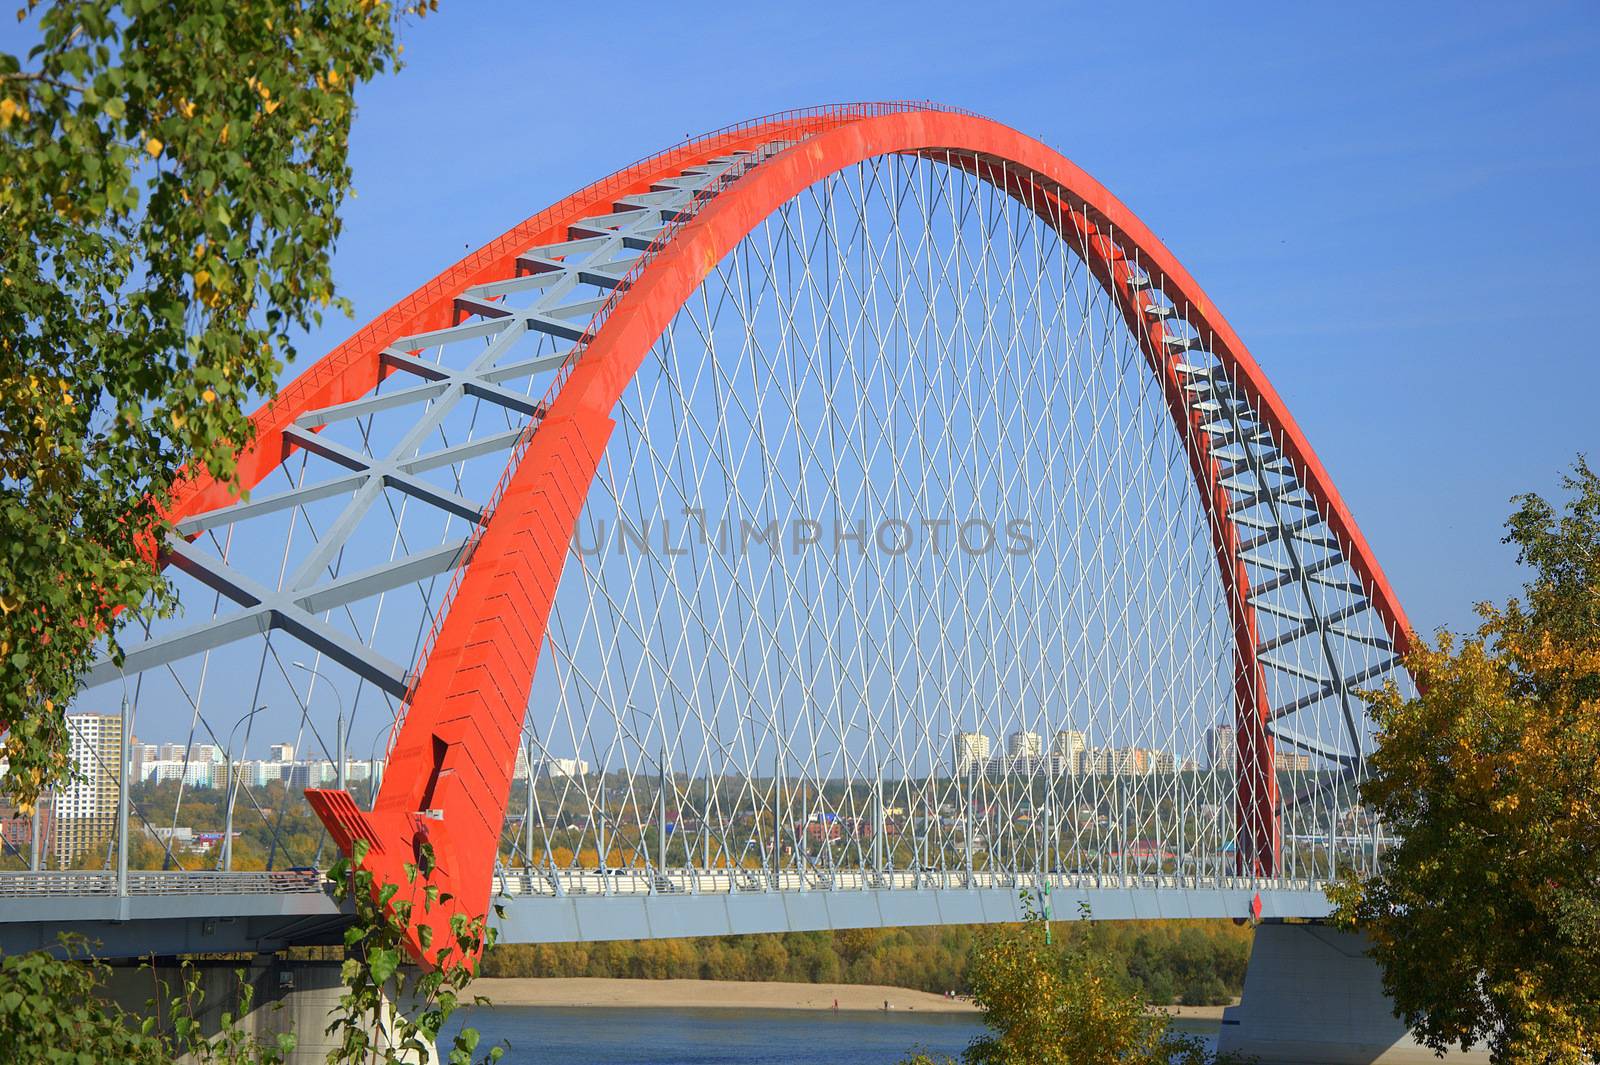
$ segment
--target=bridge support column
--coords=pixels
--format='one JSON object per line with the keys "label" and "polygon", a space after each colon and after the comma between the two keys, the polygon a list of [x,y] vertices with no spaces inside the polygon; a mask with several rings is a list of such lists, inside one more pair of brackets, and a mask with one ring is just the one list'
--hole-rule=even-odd
{"label": "bridge support column", "polygon": [[[1393,1015],[1391,1001],[1384,993],[1377,964],[1366,955],[1366,938],[1322,925],[1268,923],[1257,928],[1240,1004],[1225,1010],[1217,1049],[1254,1056],[1261,1065],[1294,1065],[1312,1061],[1328,1065],[1420,1065],[1437,1061],[1432,1051],[1415,1042],[1406,1026]],[[1457,1050],[1446,1056],[1451,1062],[1488,1063],[1488,1054],[1479,1048],[1468,1054]]]}
{"label": "bridge support column", "polygon": [[[322,1065],[337,1039],[325,1032],[344,992],[338,961],[290,961],[274,955],[259,955],[252,962],[194,962],[203,998],[195,1016],[208,1039],[218,1034],[222,1012],[239,1013],[239,969],[253,990],[251,1009],[237,1022],[244,1032],[257,1041],[275,1045],[278,1033],[294,1033],[297,1047],[287,1059],[287,1065]],[[164,963],[154,966],[115,967],[104,994],[137,1018],[151,1015],[153,999],[159,1004],[157,1016],[162,1030],[171,1031],[170,1002],[182,992],[183,972],[177,964]]]}

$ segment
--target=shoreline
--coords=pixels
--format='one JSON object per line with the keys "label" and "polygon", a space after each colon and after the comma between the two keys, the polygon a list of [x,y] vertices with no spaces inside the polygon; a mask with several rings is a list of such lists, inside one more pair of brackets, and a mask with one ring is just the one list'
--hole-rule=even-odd
{"label": "shoreline", "polygon": [[[482,978],[474,981],[469,992],[481,995],[494,1006],[726,1009],[762,1009],[807,1011],[886,1012],[909,1012],[978,1015],[978,1008],[967,998],[956,999],[917,990],[879,985],[670,979],[572,978]],[[1158,1008],[1174,1017],[1201,1020],[1220,1020],[1223,1006],[1167,1006]]]}

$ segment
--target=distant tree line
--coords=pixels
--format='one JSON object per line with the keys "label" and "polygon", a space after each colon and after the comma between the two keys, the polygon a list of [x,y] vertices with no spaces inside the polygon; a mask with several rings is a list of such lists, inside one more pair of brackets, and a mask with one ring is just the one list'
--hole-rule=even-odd
{"label": "distant tree line", "polygon": [[[703,979],[892,985],[934,992],[967,992],[967,966],[974,947],[979,944],[983,926],[963,925],[566,944],[502,944],[485,959],[483,975],[498,977],[604,977],[646,979]],[[1251,930],[1220,921],[1144,921],[1138,922],[1063,922],[1053,926],[1058,940],[1089,940],[1111,958],[1116,975],[1153,1002],[1208,1006],[1230,1002],[1240,994],[1252,939]]]}

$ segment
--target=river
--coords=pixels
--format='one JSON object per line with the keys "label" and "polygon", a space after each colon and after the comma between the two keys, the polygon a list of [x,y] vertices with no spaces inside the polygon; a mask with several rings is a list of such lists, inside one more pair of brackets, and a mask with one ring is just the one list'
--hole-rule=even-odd
{"label": "river", "polygon": [[[845,1012],[778,1010],[499,1006],[461,1010],[461,1014],[482,1036],[478,1057],[497,1042],[507,1046],[503,1065],[892,1065],[920,1049],[940,1058],[957,1056],[983,1026],[973,1015],[902,1012]],[[1182,1021],[1181,1030],[1214,1041],[1217,1023]],[[453,1019],[440,1043],[443,1048],[461,1023]]]}

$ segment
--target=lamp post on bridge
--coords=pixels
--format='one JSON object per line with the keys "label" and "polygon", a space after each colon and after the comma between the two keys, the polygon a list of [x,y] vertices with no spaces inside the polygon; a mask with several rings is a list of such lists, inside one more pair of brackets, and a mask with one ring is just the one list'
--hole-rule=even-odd
{"label": "lamp post on bridge", "polygon": [[125,693],[120,706],[120,727],[118,781],[118,837],[117,894],[124,899],[128,893],[129,831],[128,827],[129,777],[131,770],[131,752],[130,733],[131,717],[129,703]]}
{"label": "lamp post on bridge", "polygon": [[43,835],[41,818],[44,796],[40,795],[35,801],[31,829],[30,872],[42,872],[43,864]]}
{"label": "lamp post on bridge", "polygon": [[665,742],[661,744],[658,765],[658,822],[657,826],[658,844],[658,875],[664,880],[666,876],[668,839],[666,790],[669,778],[668,757]]}
{"label": "lamp post on bridge", "polygon": [[221,866],[224,871],[231,871],[233,851],[232,844],[233,815],[237,797],[238,780],[233,770],[233,761],[231,757],[231,747],[232,741],[240,726],[253,719],[255,715],[266,708],[266,704],[261,704],[240,717],[230,731],[224,749],[225,771],[228,783],[228,796],[225,813],[225,822],[222,841]]}
{"label": "lamp post on bridge", "polygon": [[338,708],[336,742],[336,788],[341,791],[346,790],[346,767],[345,712],[341,694],[336,685],[318,670],[298,660],[292,663],[297,668],[325,681],[335,697]]}

